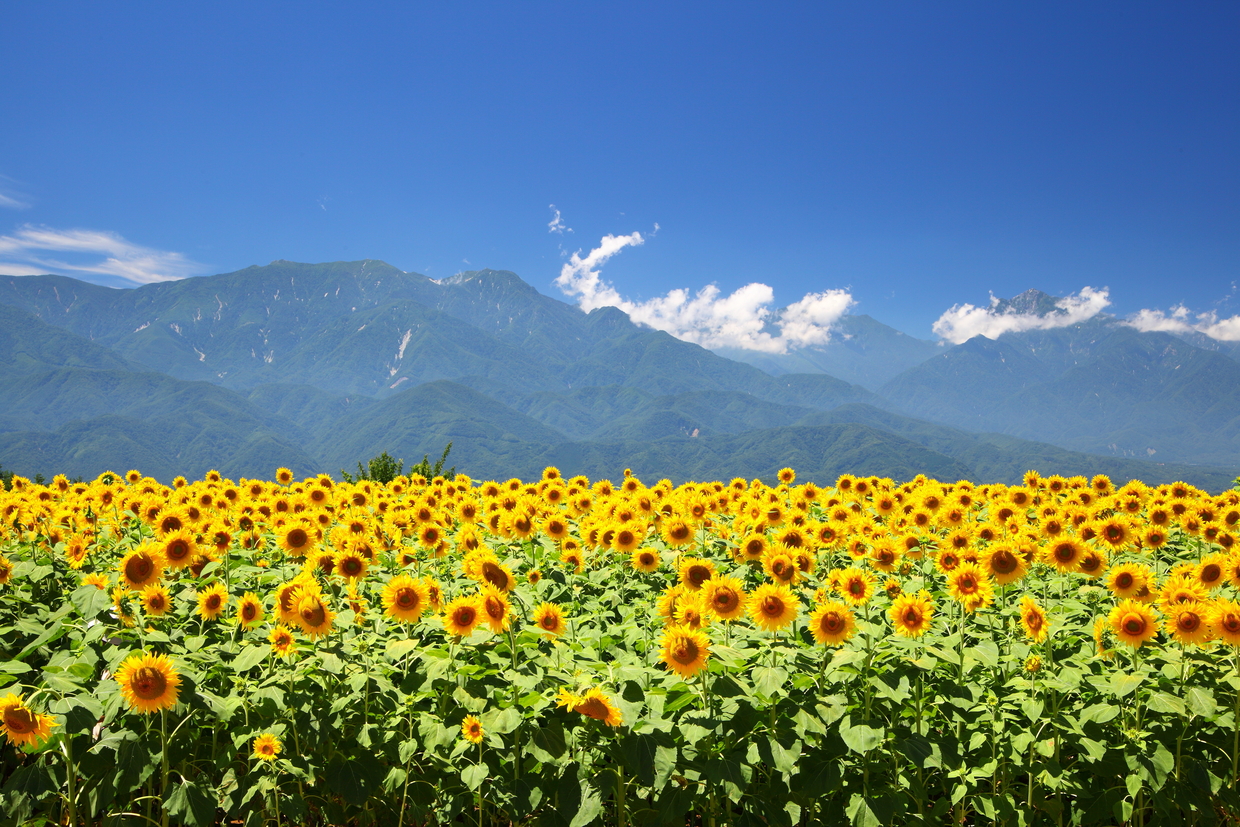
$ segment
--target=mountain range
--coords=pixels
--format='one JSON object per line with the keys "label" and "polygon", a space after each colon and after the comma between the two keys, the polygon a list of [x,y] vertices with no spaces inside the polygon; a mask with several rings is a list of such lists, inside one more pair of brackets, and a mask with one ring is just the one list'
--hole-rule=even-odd
{"label": "mountain range", "polygon": [[[1162,333],[1142,333],[1105,317],[1070,327],[970,340],[954,347],[909,337],[867,316],[846,316],[829,345],[778,355],[709,350],[634,323],[615,307],[587,312],[544,295],[509,271],[481,270],[437,281],[375,261],[304,264],[277,260],[265,267],[120,290],[57,276],[0,276],[0,464],[19,473],[90,475],[133,467],[164,480],[216,468],[229,476],[269,477],[278,465],[302,474],[347,468],[382,451],[413,461],[453,443],[450,463],[476,478],[532,477],[551,464],[567,473],[614,478],[626,467],[645,479],[772,478],[780,467],[793,466],[801,478],[830,483],[842,472],[1014,482],[1027,470],[1161,481],[1181,479],[1215,490],[1229,486],[1240,460],[1240,363],[1229,348],[1210,349]],[[1037,307],[1044,293],[1023,297]]]}

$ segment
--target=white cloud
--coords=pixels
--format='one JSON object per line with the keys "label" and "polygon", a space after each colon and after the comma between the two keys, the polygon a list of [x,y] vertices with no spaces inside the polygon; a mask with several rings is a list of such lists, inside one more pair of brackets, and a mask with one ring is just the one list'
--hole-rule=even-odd
{"label": "white cloud", "polygon": [[1179,333],[1198,332],[1220,341],[1240,341],[1240,315],[1220,319],[1214,311],[1192,314],[1183,304],[1173,307],[1170,312],[1153,309],[1142,309],[1124,322],[1143,332],[1158,332]]}
{"label": "white cloud", "polygon": [[[729,347],[785,354],[789,349],[824,343],[830,340],[830,329],[855,302],[846,290],[832,290],[808,294],[780,312],[771,310],[774,297],[772,288],[766,284],[750,283],[725,296],[713,283],[692,294],[685,288],[673,289],[663,296],[640,302],[630,301],[621,296],[611,284],[602,279],[599,270],[604,263],[626,247],[642,245],[645,241],[639,232],[621,236],[606,235],[583,259],[578,250],[563,267],[555,283],[565,294],[576,298],[580,307],[588,312],[599,307],[614,306],[627,313],[634,322],[665,331],[678,338],[710,348]],[[767,331],[772,324],[780,330],[777,336]]]}
{"label": "white cloud", "polygon": [[572,228],[566,226],[563,221],[559,210],[555,208],[553,203],[548,207],[554,211],[554,217],[548,224],[550,233],[562,234],[565,232],[573,233]]}
{"label": "white cloud", "polygon": [[26,196],[21,195],[13,186],[15,182],[6,176],[0,175],[0,208],[19,210],[28,209],[31,205],[22,199]]}
{"label": "white cloud", "polygon": [[933,324],[932,329],[935,334],[954,344],[959,344],[979,334],[993,340],[1004,333],[1071,326],[1094,317],[1110,304],[1108,288],[1099,290],[1086,286],[1077,294],[1060,299],[1056,304],[1057,310],[1042,316],[1033,313],[1003,312],[997,309],[1000,300],[992,294],[989,307],[978,307],[971,304],[954,305]]}
{"label": "white cloud", "polygon": [[43,226],[24,225],[11,235],[0,236],[0,274],[27,275],[50,273],[74,276],[113,276],[138,284],[175,280],[203,272],[205,268],[180,253],[153,249],[134,244],[115,233],[91,230],[59,230]]}

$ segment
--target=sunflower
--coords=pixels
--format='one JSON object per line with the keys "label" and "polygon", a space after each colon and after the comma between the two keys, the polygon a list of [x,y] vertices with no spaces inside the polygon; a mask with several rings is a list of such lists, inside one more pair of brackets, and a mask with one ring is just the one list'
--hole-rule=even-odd
{"label": "sunflower", "polygon": [[293,523],[283,527],[277,532],[276,537],[278,546],[291,556],[306,556],[314,547],[316,540],[308,525]]}
{"label": "sunflower", "polygon": [[950,596],[960,604],[968,613],[992,604],[994,596],[993,588],[978,563],[964,562],[949,576],[947,585]]}
{"label": "sunflower", "polygon": [[109,583],[107,576],[100,573],[91,573],[84,576],[81,581],[81,585],[92,585],[99,589],[103,590],[107,588]]}
{"label": "sunflower", "polygon": [[576,573],[580,573],[584,567],[584,559],[580,548],[570,547],[567,541],[559,556],[561,563],[570,568]]}
{"label": "sunflower", "polygon": [[701,592],[690,592],[678,603],[673,616],[674,625],[694,630],[698,630],[708,625],[711,619],[711,615],[702,599]]}
{"label": "sunflower", "polygon": [[11,578],[13,570],[13,564],[8,558],[0,553],[0,585],[7,584]]}
{"label": "sunflower", "polygon": [[1185,602],[1168,607],[1163,625],[1164,630],[1182,645],[1204,645],[1212,639],[1213,631],[1206,604],[1193,602]]}
{"label": "sunflower", "polygon": [[1039,643],[1045,640],[1049,631],[1049,622],[1045,612],[1032,597],[1026,596],[1022,598],[1020,609],[1020,619],[1026,635],[1031,640]]}
{"label": "sunflower", "polygon": [[562,608],[557,604],[549,602],[544,602],[535,609],[532,620],[547,637],[555,637],[561,635],[565,631],[566,627]]}
{"label": "sunflower", "polygon": [[1216,600],[1212,605],[1209,611],[1209,617],[1213,631],[1215,637],[1232,646],[1240,646],[1240,604],[1229,600]]}
{"label": "sunflower", "polygon": [[741,559],[752,561],[760,561],[767,549],[768,545],[768,541],[764,534],[756,532],[746,536],[739,546],[739,552]]}
{"label": "sunflower", "polygon": [[346,580],[355,581],[365,576],[369,565],[368,558],[356,550],[351,550],[341,554],[336,558],[334,569],[337,574]]}
{"label": "sunflower", "polygon": [[872,597],[875,590],[875,577],[868,572],[857,567],[848,567],[839,572],[837,582],[837,590],[846,602],[854,606],[865,605]]}
{"label": "sunflower", "polygon": [[639,548],[632,552],[630,563],[635,570],[650,573],[658,569],[661,561],[658,553],[652,549],[646,548]]}
{"label": "sunflower", "polygon": [[619,727],[622,723],[622,715],[611,699],[598,688],[590,688],[584,695],[576,697],[577,703],[572,706],[573,711],[594,719],[599,720],[612,727]]}
{"label": "sunflower", "polygon": [[1130,543],[1135,539],[1133,528],[1128,520],[1113,516],[1100,523],[1098,527],[1098,537],[1113,548],[1120,548]]}
{"label": "sunflower", "polygon": [[1045,562],[1062,572],[1070,572],[1075,571],[1079,562],[1085,551],[1081,543],[1072,538],[1061,538],[1050,544],[1043,550]]}
{"label": "sunflower", "polygon": [[759,627],[767,631],[776,632],[794,621],[798,613],[799,602],[787,586],[772,584],[762,584],[756,588],[749,598],[748,610],[751,617]]}
{"label": "sunflower", "polygon": [[444,610],[443,619],[443,625],[449,634],[459,637],[470,636],[481,620],[482,611],[478,595],[458,597],[447,604]]}
{"label": "sunflower", "polygon": [[722,620],[734,620],[743,615],[745,610],[746,594],[740,579],[733,577],[722,577],[713,579],[707,582],[703,589],[703,600],[708,610],[716,617]]}
{"label": "sunflower", "polygon": [[270,733],[264,733],[254,738],[252,745],[252,757],[267,762],[274,762],[282,749],[282,743],[278,737]]}
{"label": "sunflower", "polygon": [[289,469],[284,467],[281,467],[276,470],[276,479],[279,484],[284,485],[290,484],[294,478],[293,472]]}
{"label": "sunflower", "polygon": [[778,471],[777,477],[780,482],[786,485],[790,485],[795,481],[796,475],[795,470],[789,467],[785,467]]}
{"label": "sunflower", "polygon": [[685,557],[679,567],[679,578],[681,583],[690,589],[695,591],[701,589],[706,582],[715,576],[715,567],[713,561],[690,557]]}
{"label": "sunflower", "polygon": [[690,678],[706,667],[706,663],[710,652],[710,642],[708,636],[701,631],[672,626],[665,631],[660,642],[661,648],[660,660],[672,671],[685,678]]}
{"label": "sunflower", "polygon": [[144,587],[140,593],[140,601],[146,614],[153,616],[162,616],[168,611],[171,599],[169,593],[161,584],[156,583]]}
{"label": "sunflower", "polygon": [[319,592],[306,592],[301,598],[298,604],[297,617],[297,622],[302,631],[313,639],[327,635],[332,631],[332,625],[336,616]]}
{"label": "sunflower", "polygon": [[764,570],[772,582],[790,585],[796,582],[800,573],[797,562],[784,544],[778,544],[768,549],[763,556],[762,562]]}
{"label": "sunflower", "polygon": [[480,721],[475,715],[467,715],[462,723],[462,737],[474,744],[480,744],[484,738],[484,731]]}
{"label": "sunflower", "polygon": [[1153,640],[1157,634],[1157,615],[1151,606],[1132,599],[1125,599],[1112,609],[1107,618],[1109,627],[1122,642],[1138,649],[1143,643]]}
{"label": "sunflower", "polygon": [[264,609],[262,601],[254,592],[247,592],[238,602],[236,613],[237,622],[244,628],[252,629],[258,626],[264,618]]}
{"label": "sunflower", "polygon": [[398,621],[408,623],[416,622],[427,609],[429,600],[425,583],[408,575],[402,574],[394,577],[385,585],[382,595],[382,601],[386,615]]}
{"label": "sunflower", "polygon": [[1174,570],[1158,592],[1158,602],[1161,609],[1165,612],[1171,606],[1179,603],[1192,602],[1204,602],[1208,600],[1208,589],[1199,582],[1194,575],[1195,568],[1190,565],[1190,570],[1178,573]]}
{"label": "sunflower", "polygon": [[51,737],[51,728],[57,725],[53,716],[37,713],[25,706],[23,698],[9,692],[4,698],[0,698],[0,729],[11,743],[18,746],[27,745],[36,746]]}
{"label": "sunflower", "polygon": [[268,634],[268,640],[272,645],[272,649],[277,656],[286,657],[294,651],[295,647],[295,639],[290,629],[283,625],[278,625]]}
{"label": "sunflower", "polygon": [[1217,552],[1204,557],[1197,569],[1197,577],[1200,583],[1208,589],[1213,590],[1222,584],[1227,578],[1227,568],[1230,558],[1229,553]]}
{"label": "sunflower", "polygon": [[150,713],[176,706],[181,679],[171,660],[163,654],[154,655],[142,653],[130,655],[120,666],[115,677],[120,686],[121,694],[131,710],[143,713]]}
{"label": "sunflower", "polygon": [[924,589],[915,594],[903,594],[895,598],[889,610],[889,614],[897,634],[908,637],[917,637],[929,630],[934,612],[934,605],[928,593]]}
{"label": "sunflower", "polygon": [[193,536],[188,531],[179,530],[164,537],[159,544],[163,558],[170,568],[177,569],[189,566],[198,555],[199,551]]}
{"label": "sunflower", "polygon": [[488,584],[478,596],[482,611],[482,618],[487,624],[493,633],[500,634],[507,630],[511,624],[511,608],[510,603],[505,592]]}
{"label": "sunflower", "polygon": [[163,574],[164,563],[161,554],[156,546],[148,543],[138,547],[126,554],[118,564],[118,568],[127,587],[134,590],[140,589],[159,580]]}
{"label": "sunflower", "polygon": [[297,624],[297,608],[303,594],[310,591],[318,592],[319,586],[311,575],[304,572],[299,574],[290,581],[281,585],[276,589],[275,598],[275,609],[280,622]]}
{"label": "sunflower", "polygon": [[1138,598],[1143,592],[1148,595],[1148,589],[1152,576],[1150,569],[1144,565],[1135,563],[1123,563],[1114,567],[1109,571],[1106,582],[1107,587],[1117,598]]}
{"label": "sunflower", "polygon": [[672,548],[682,547],[692,543],[694,529],[687,521],[680,517],[673,517],[660,522],[660,532],[666,545]]}
{"label": "sunflower", "polygon": [[199,594],[197,613],[203,620],[214,620],[220,617],[227,606],[228,594],[224,585],[218,582],[213,584]]}
{"label": "sunflower", "polygon": [[855,619],[852,610],[844,603],[837,601],[828,601],[817,607],[811,614],[809,624],[811,633],[818,643],[830,646],[840,646],[852,637],[856,629]]}
{"label": "sunflower", "polygon": [[941,574],[948,575],[953,571],[961,564],[962,560],[960,555],[956,550],[948,547],[937,550],[934,561],[935,567]]}
{"label": "sunflower", "polygon": [[496,560],[484,560],[479,568],[480,580],[506,593],[510,591],[515,587],[516,581],[510,569]]}

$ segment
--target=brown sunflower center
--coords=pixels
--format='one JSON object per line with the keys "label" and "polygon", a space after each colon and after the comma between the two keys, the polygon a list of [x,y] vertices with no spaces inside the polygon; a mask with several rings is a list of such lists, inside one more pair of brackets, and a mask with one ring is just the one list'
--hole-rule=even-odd
{"label": "brown sunflower center", "polygon": [[304,624],[312,628],[316,628],[323,625],[326,620],[326,611],[321,601],[315,600],[306,601],[301,607],[299,613]]}
{"label": "brown sunflower center", "polygon": [[1135,577],[1132,573],[1124,571],[1116,575],[1115,582],[1116,587],[1122,590],[1126,590],[1132,588],[1135,584]]}
{"label": "brown sunflower center", "polygon": [[394,602],[401,610],[412,610],[417,608],[420,602],[418,594],[415,589],[408,587],[402,587],[396,591]]}
{"label": "brown sunflower center", "polygon": [[671,653],[674,660],[679,664],[686,665],[693,663],[699,657],[699,649],[696,643],[692,639],[682,638],[672,647]]}
{"label": "brown sunflower center", "polygon": [[785,608],[784,602],[778,597],[774,595],[767,595],[760,604],[760,610],[764,616],[771,618],[777,618],[783,615]]}
{"label": "brown sunflower center", "polygon": [[991,568],[997,574],[1003,575],[1013,573],[1018,567],[1018,563],[1014,555],[1010,552],[1006,550],[1000,550],[994,554],[991,560]]}
{"label": "brown sunflower center", "polygon": [[298,528],[294,528],[287,533],[286,537],[286,541],[289,547],[296,549],[302,548],[306,546],[308,542],[308,534],[304,529]]}
{"label": "brown sunflower center", "polygon": [[1130,613],[1124,616],[1122,620],[1122,627],[1126,634],[1133,636],[1138,636],[1144,633],[1146,628],[1145,618],[1140,615]]}
{"label": "brown sunflower center", "polygon": [[151,700],[163,697],[167,689],[167,679],[161,671],[151,666],[144,666],[136,670],[131,680],[131,688],[135,695],[145,700]]}
{"label": "brown sunflower center", "polygon": [[841,632],[845,627],[845,622],[838,612],[829,612],[824,614],[821,620],[821,629],[828,634],[836,634]]}
{"label": "brown sunflower center", "polygon": [[510,582],[508,575],[499,565],[490,561],[483,563],[482,570],[483,578],[489,583],[502,590],[509,588]]}
{"label": "brown sunflower center", "polygon": [[1191,612],[1186,612],[1179,615],[1177,619],[1177,627],[1180,631],[1188,633],[1196,631],[1202,624],[1201,618],[1195,613]]}
{"label": "brown sunflower center", "polygon": [[34,731],[37,727],[37,720],[33,712],[23,707],[19,706],[5,710],[4,723],[10,731],[19,735]]}

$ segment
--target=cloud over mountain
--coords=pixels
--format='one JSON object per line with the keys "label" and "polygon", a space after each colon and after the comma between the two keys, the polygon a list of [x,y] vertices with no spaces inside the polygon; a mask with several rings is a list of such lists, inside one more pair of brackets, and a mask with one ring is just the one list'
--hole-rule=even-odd
{"label": "cloud over mountain", "polygon": [[993,340],[1004,333],[1065,327],[1085,321],[1097,315],[1110,304],[1108,288],[1096,289],[1086,285],[1079,293],[1055,300],[1053,309],[1048,312],[1023,311],[1004,305],[1001,300],[992,294],[989,306],[980,307],[969,304],[954,305],[940,316],[932,327],[933,332],[950,343],[959,344],[979,334]]}
{"label": "cloud over mountain", "polygon": [[137,285],[179,279],[204,272],[206,268],[177,252],[157,250],[132,243],[118,234],[105,231],[79,229],[63,230],[27,224],[22,226],[14,234],[0,236],[0,273],[10,275],[60,274],[82,277],[92,281],[91,276],[112,276]]}
{"label": "cloud over mountain", "polygon": [[1174,334],[1196,332],[1221,341],[1240,341],[1240,315],[1220,319],[1217,313],[1212,311],[1193,314],[1183,305],[1177,305],[1168,312],[1155,309],[1143,309],[1124,322],[1142,332],[1165,332]]}
{"label": "cloud over mountain", "polygon": [[626,247],[642,245],[645,240],[639,232],[621,236],[607,235],[583,258],[578,250],[563,266],[555,283],[565,294],[576,298],[580,307],[588,312],[598,307],[613,306],[623,310],[634,321],[708,348],[729,347],[773,353],[782,353],[809,345],[824,344],[830,340],[831,328],[855,303],[849,291],[837,289],[808,294],[782,310],[773,310],[774,294],[770,285],[753,282],[725,296],[714,283],[701,288],[694,294],[684,288],[675,288],[662,296],[639,302],[626,299],[609,283],[601,278],[600,269],[605,262]]}

